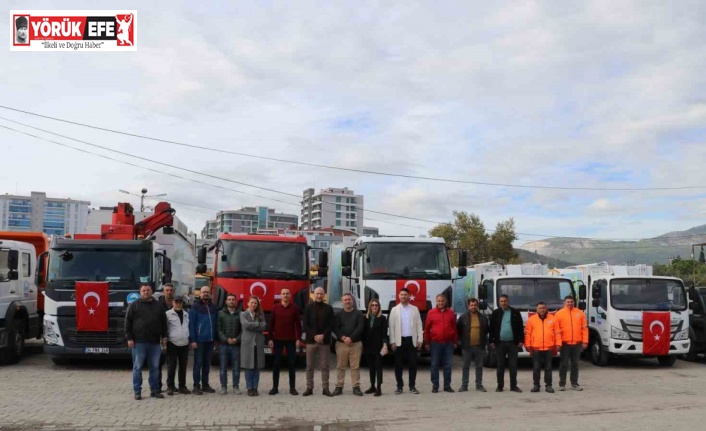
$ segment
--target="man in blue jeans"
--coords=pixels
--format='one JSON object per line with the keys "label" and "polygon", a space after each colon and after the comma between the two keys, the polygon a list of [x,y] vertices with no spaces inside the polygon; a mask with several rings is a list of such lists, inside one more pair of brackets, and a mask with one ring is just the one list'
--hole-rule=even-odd
{"label": "man in blue jeans", "polygon": [[218,311],[215,305],[210,300],[210,289],[207,285],[200,289],[200,300],[192,305],[189,314],[189,319],[190,331],[189,338],[194,354],[194,362],[193,373],[194,387],[192,393],[196,395],[203,395],[203,392],[214,393],[215,391],[209,384],[209,377],[211,357],[216,339],[217,333],[217,317]]}
{"label": "man in blue jeans", "polygon": [[447,296],[440,294],[435,297],[437,307],[429,311],[426,319],[424,333],[424,338],[426,345],[426,349],[431,352],[431,364],[430,368],[432,385],[432,393],[438,393],[439,389],[439,365],[443,366],[443,388],[444,392],[455,392],[451,387],[452,362],[454,349],[457,345],[458,341],[455,312],[447,307]]}
{"label": "man in blue jeans", "polygon": [[146,360],[148,365],[149,375],[150,396],[154,398],[164,398],[159,389],[159,377],[160,359],[162,348],[166,348],[167,338],[167,320],[163,306],[152,297],[152,286],[144,283],[140,288],[140,299],[130,304],[126,313],[125,324],[125,331],[128,347],[132,349],[133,365],[133,387],[135,400],[141,400],[142,379],[142,368]]}
{"label": "man in blue jeans", "polygon": [[230,292],[226,298],[226,307],[219,312],[217,322],[218,334],[220,342],[219,350],[220,360],[220,382],[221,386],[219,394],[223,395],[227,395],[228,377],[228,364],[231,363],[232,367],[233,390],[237,396],[241,394],[239,387],[240,375],[240,346],[242,331],[242,326],[240,320],[240,313],[236,307],[236,296]]}

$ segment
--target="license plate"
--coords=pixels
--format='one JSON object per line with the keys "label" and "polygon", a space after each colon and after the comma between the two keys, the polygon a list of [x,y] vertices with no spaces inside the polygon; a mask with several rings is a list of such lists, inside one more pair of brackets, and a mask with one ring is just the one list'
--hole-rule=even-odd
{"label": "license plate", "polygon": [[108,354],[109,352],[109,348],[85,348],[84,351],[85,353],[90,354]]}
{"label": "license plate", "polygon": [[264,349],[264,353],[266,354],[270,354],[272,353],[272,349],[268,348],[270,347],[265,347]]}

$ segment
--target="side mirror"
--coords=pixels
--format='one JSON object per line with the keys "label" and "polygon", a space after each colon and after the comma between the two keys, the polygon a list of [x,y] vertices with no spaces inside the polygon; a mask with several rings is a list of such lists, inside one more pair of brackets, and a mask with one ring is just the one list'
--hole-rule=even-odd
{"label": "side mirror", "polygon": [[346,266],[341,268],[341,272],[343,276],[350,277],[352,273],[351,268],[350,266]]}
{"label": "side mirror", "polygon": [[8,274],[8,279],[11,281],[18,280],[19,276],[19,274],[17,270],[10,270]]}
{"label": "side mirror", "polygon": [[223,254],[222,254],[220,258],[221,261],[223,262],[227,262],[227,255]]}
{"label": "side mirror", "polygon": [[483,300],[484,301],[479,301],[479,310],[486,311],[488,307],[487,303]]}
{"label": "side mirror", "polygon": [[197,273],[202,274],[206,272],[207,271],[207,267],[206,264],[200,264],[196,266],[196,271]]}
{"label": "side mirror", "polygon": [[579,300],[585,300],[587,294],[586,287],[584,284],[580,284],[579,287]]}
{"label": "side mirror", "polygon": [[204,247],[200,248],[199,247],[197,258],[197,260],[199,264],[205,264],[207,259],[207,249]]}
{"label": "side mirror", "polygon": [[487,299],[487,286],[483,284],[483,285],[478,286],[478,296],[479,300],[483,300],[483,301]]}
{"label": "side mirror", "polygon": [[600,287],[598,282],[594,282],[594,283],[592,286],[592,298],[595,299],[600,299],[601,296],[600,291]]}
{"label": "side mirror", "polygon": [[592,301],[592,305],[595,309],[596,308],[600,306],[600,299],[598,299],[594,298]]}
{"label": "side mirror", "polygon": [[468,266],[468,251],[466,250],[460,250],[459,253],[459,259],[458,266],[459,268]]}
{"label": "side mirror", "polygon": [[18,269],[19,261],[19,251],[17,250],[9,250],[8,255],[8,269],[11,271],[15,271]]}
{"label": "side mirror", "polygon": [[587,310],[586,309],[586,304],[585,302],[581,302],[578,304],[578,308],[583,311]]}
{"label": "side mirror", "polygon": [[162,278],[162,284],[169,283],[171,282],[172,274],[172,272],[171,259],[165,256],[164,259],[163,268],[164,274]]}
{"label": "side mirror", "polygon": [[318,276],[321,278],[324,278],[328,276],[328,268],[326,267],[320,267],[318,272]]}
{"label": "side mirror", "polygon": [[467,274],[467,268],[464,266],[462,266],[458,268],[458,276],[461,277],[465,277]]}
{"label": "side mirror", "polygon": [[328,252],[324,251],[320,251],[318,256],[318,260],[319,272],[322,269],[328,268],[328,261],[329,259]]}
{"label": "side mirror", "polygon": [[352,265],[352,255],[350,251],[351,250],[343,250],[341,253],[341,266],[344,267],[351,267]]}

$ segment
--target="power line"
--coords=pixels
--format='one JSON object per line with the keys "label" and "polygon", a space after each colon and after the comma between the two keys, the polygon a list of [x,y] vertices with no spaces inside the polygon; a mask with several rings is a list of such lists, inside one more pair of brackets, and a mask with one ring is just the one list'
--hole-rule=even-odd
{"label": "power line", "polygon": [[[109,148],[40,128],[0,116],[0,119],[29,128],[104,150],[156,164],[220,180],[285,195],[299,198],[299,195],[237,181],[154,160]],[[294,203],[212,184],[145,167],[81,149],[5,126],[0,125],[0,127],[38,139],[117,162],[171,176],[177,178],[230,191],[299,207],[300,203]],[[365,208],[360,209],[366,212],[428,223],[437,225],[449,223],[389,213]],[[615,239],[603,238],[571,237],[543,234],[519,232],[515,232],[516,235],[530,236],[546,238],[554,238],[587,240],[610,241]],[[403,224],[367,217],[367,220],[420,229],[428,229],[423,227]],[[633,239],[637,241],[658,241],[666,239],[700,236],[696,235],[639,239]],[[320,211],[332,214],[336,211],[325,210]],[[488,233],[494,233],[493,229],[488,229]]]}
{"label": "power line", "polygon": [[84,123],[72,121],[1,105],[0,108],[20,113],[64,123],[130,137],[197,149],[258,159],[291,164],[328,169],[392,177],[439,182],[485,186],[530,189],[543,189],[585,191],[614,191],[619,192],[693,190],[706,189],[706,186],[653,187],[640,188],[636,187],[615,188],[597,187],[578,187],[516,184],[508,183],[496,183],[423,176],[350,168],[339,166],[328,165],[257,155],[191,144],[105,128]]}

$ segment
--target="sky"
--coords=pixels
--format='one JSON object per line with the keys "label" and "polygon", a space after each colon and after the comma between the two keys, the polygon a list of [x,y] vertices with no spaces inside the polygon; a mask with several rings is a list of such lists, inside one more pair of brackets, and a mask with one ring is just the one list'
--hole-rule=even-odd
{"label": "sky", "polygon": [[[25,195],[32,191],[90,201],[92,208],[140,199],[117,191],[166,193],[181,219],[196,233],[220,210],[262,205],[287,213],[299,213],[299,197],[305,188],[347,187],[364,196],[366,209],[422,220],[367,213],[365,226],[376,226],[386,235],[422,235],[439,222],[451,221],[455,210],[476,213],[490,230],[498,222],[514,217],[520,243],[548,236],[639,239],[704,224],[706,219],[706,72],[706,3],[699,1],[425,2],[207,1],[92,1],[91,9],[137,9],[137,52],[10,52],[10,9],[55,9],[55,1],[5,1],[5,19],[0,21],[0,105],[129,133],[253,155],[380,172],[529,187],[495,186],[409,179],[303,166],[185,147],[104,132],[0,109],[0,124],[141,167],[132,166],[0,128],[0,145],[5,163],[0,170],[0,192]],[[694,187],[689,189],[628,191],[555,189],[550,187],[604,189]],[[6,118],[82,141],[78,142],[6,122]],[[64,1],[62,9],[85,9],[85,2]],[[236,183],[244,183],[293,195],[280,194]]]}

